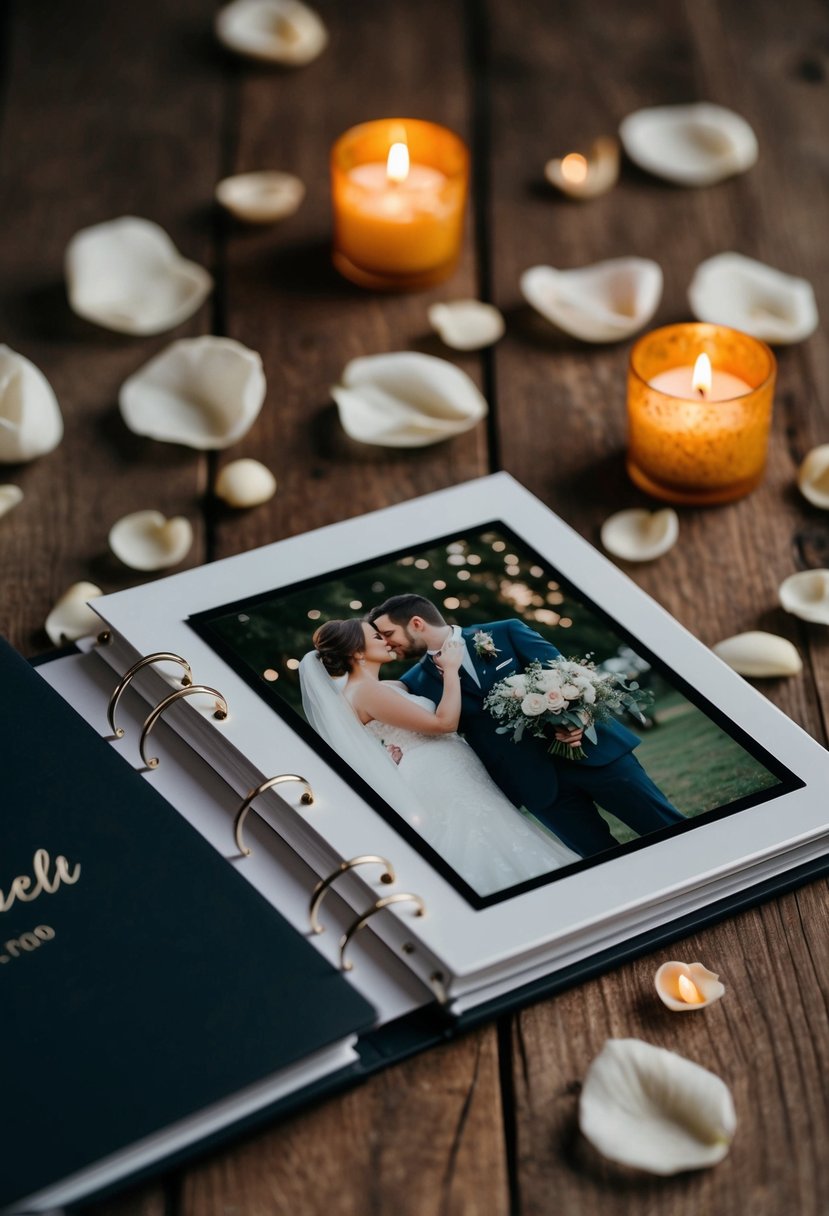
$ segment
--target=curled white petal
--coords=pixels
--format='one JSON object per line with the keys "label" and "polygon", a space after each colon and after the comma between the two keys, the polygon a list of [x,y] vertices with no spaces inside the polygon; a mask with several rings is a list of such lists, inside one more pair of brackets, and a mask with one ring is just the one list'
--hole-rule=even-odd
{"label": "curled white petal", "polygon": [[577,269],[564,271],[547,266],[532,267],[522,274],[520,284],[522,293],[529,304],[561,330],[584,341],[599,343],[621,341],[645,326],[655,313],[661,299],[663,278],[660,266],[655,261],[634,257],[612,259]]}
{"label": "curled white petal", "polygon": [[212,289],[213,280],[205,269],[181,256],[169,236],[159,225],[142,218],[126,216],[84,229],[73,237],[66,250],[65,267],[70,305],[77,314],[108,329],[132,335],[156,334],[172,328],[195,313]]}
{"label": "curled white petal", "polygon": [[807,280],[786,274],[763,263],[734,252],[724,252],[706,260],[698,266],[688,291],[688,297],[692,312],[700,321],[730,326],[772,344],[790,344],[806,339],[818,326],[818,312],[813,288]]}
{"label": "curled white petal", "polygon": [[802,669],[802,660],[796,648],[789,640],[764,631],[748,631],[723,640],[711,648],[729,666],[743,676],[761,678],[797,675]]}
{"label": "curled white petal", "polygon": [[615,513],[603,523],[600,534],[603,547],[614,556],[631,561],[650,561],[666,553],[677,542],[679,531],[679,521],[676,512],[669,507],[655,512],[639,509],[631,509]]}
{"label": "curled white petal", "polygon": [[72,585],[57,601],[46,619],[45,628],[50,639],[54,645],[61,645],[95,633],[101,627],[101,619],[88,605],[87,601],[102,595],[101,589],[91,582],[82,581]]}
{"label": "curled white petal", "polygon": [[63,421],[55,394],[42,372],[30,361],[4,345],[0,345],[0,463],[15,463],[29,461],[54,449],[61,441],[63,434]]}
{"label": "curled white petal", "polygon": [[120,409],[126,425],[136,433],[166,442],[178,443],[202,450],[226,448],[244,436],[258,416],[265,397],[266,382],[259,354],[230,339],[207,336],[202,338],[177,340],[140,369],[122,385],[119,396]]}
{"label": "curled white petal", "polygon": [[446,345],[458,350],[476,350],[492,345],[502,337],[505,331],[505,321],[499,310],[492,305],[474,300],[458,300],[436,303],[429,308],[428,315],[429,323]]}
{"label": "curled white petal", "polygon": [[610,1039],[588,1070],[580,1097],[579,1122],[582,1133],[606,1157],[622,1164],[661,1175],[708,1167],[721,1161],[727,1154],[737,1124],[731,1092],[720,1078],[698,1065],[674,1053],[634,1039]]}
{"label": "curled white petal", "polygon": [[829,569],[814,569],[797,573],[785,579],[779,588],[780,601],[785,610],[807,621],[822,624],[829,624]]}
{"label": "curled white petal", "polygon": [[584,152],[571,153],[562,158],[554,158],[546,163],[544,171],[546,179],[560,191],[571,198],[582,199],[594,198],[609,191],[618,179],[620,167],[619,141],[612,137],[601,137],[593,142]]}
{"label": "curled white petal", "polygon": [[724,995],[725,987],[719,980],[718,975],[697,962],[689,964],[676,961],[669,961],[660,966],[654,977],[655,988],[659,997],[667,1007],[676,1012],[685,1012],[701,1009],[717,1001]]}
{"label": "curled white petal", "polygon": [[302,66],[312,61],[323,51],[328,41],[326,27],[318,15],[310,8],[297,0],[235,0],[218,11],[215,26],[217,37],[228,49],[254,59],[292,67]]}
{"label": "curled white petal", "polygon": [[154,510],[141,510],[124,516],[113,525],[109,533],[109,544],[112,551],[124,564],[136,570],[149,571],[171,567],[184,560],[192,545],[193,539],[193,530],[189,521],[183,517],[166,518],[161,512]]}
{"label": "curled white petal", "polygon": [[264,224],[273,223],[294,214],[302,203],[305,193],[305,187],[301,180],[292,174],[274,171],[259,171],[228,177],[219,182],[215,192],[217,200],[222,206],[237,218],[251,224]]}
{"label": "curled white petal", "polygon": [[0,518],[22,502],[24,496],[21,488],[15,485],[11,484],[0,485]]}
{"label": "curled white petal", "polygon": [[223,467],[217,478],[215,490],[216,496],[229,505],[236,508],[246,508],[261,504],[269,500],[275,493],[277,485],[276,479],[271,471],[258,461],[246,457],[232,462]]}
{"label": "curled white petal", "polygon": [[829,444],[824,444],[812,449],[803,460],[798,473],[798,486],[805,498],[814,505],[823,509],[829,509]]}
{"label": "curled white petal", "polygon": [[739,115],[721,106],[703,102],[690,105],[675,105],[642,109],[627,116],[621,124],[619,132],[626,153],[638,166],[655,175],[685,186],[706,186],[745,171],[755,163],[758,155],[757,139],[750,125]]}
{"label": "curled white petal", "polygon": [[458,368],[443,359],[414,352],[395,352],[388,354],[359,358],[350,362],[343,371],[341,383],[331,388],[343,428],[350,437],[360,442],[392,447],[414,447],[432,444],[469,430],[487,414],[486,401],[470,378]]}

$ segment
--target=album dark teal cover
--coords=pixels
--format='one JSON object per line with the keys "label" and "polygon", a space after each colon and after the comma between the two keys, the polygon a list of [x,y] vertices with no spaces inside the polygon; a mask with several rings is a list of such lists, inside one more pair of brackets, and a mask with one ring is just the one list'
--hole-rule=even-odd
{"label": "album dark teal cover", "polygon": [[60,698],[22,657],[0,639],[0,755],[2,759],[0,837],[0,1084],[4,1113],[4,1141],[0,1169],[0,1207],[5,1207],[226,1098],[373,1024],[374,1011],[337,971],[234,870],[174,809]]}

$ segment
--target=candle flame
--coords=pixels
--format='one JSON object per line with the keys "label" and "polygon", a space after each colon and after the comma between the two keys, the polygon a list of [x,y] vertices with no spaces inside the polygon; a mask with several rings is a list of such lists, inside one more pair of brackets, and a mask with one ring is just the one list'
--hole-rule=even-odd
{"label": "candle flame", "polygon": [[388,180],[395,183],[402,183],[408,177],[410,164],[409,153],[407,145],[401,141],[392,144],[389,150],[386,169]]}
{"label": "candle flame", "polygon": [[680,998],[688,1004],[700,1004],[703,1000],[702,996],[694,983],[684,975],[679,975],[677,983]]}
{"label": "candle flame", "polygon": [[588,164],[587,160],[583,155],[576,153],[571,153],[564,157],[561,163],[561,172],[565,180],[572,184],[581,184],[586,180],[588,172]]}
{"label": "candle flame", "polygon": [[696,360],[692,377],[692,389],[702,397],[707,397],[711,391],[712,383],[712,369],[710,360],[707,354],[703,353],[698,356]]}

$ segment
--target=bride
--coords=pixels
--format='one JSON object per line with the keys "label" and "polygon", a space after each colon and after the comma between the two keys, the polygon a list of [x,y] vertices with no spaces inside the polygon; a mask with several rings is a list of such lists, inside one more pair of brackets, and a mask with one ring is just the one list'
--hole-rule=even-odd
{"label": "bride", "polygon": [[448,641],[436,660],[443,674],[443,694],[437,707],[427,698],[411,694],[402,682],[380,679],[381,668],[397,657],[379,633],[365,621],[355,620],[328,621],[313,633],[314,651],[305,655],[299,669],[303,706],[310,724],[386,801],[390,803],[474,890],[485,896],[580,859],[534,820],[522,815],[494,784],[476,755],[456,732],[461,711],[460,668],[463,650],[460,643]]}

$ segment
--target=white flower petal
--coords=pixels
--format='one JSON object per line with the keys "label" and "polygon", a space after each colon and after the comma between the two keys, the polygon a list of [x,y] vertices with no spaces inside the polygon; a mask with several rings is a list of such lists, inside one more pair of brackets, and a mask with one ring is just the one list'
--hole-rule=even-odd
{"label": "white flower petal", "polygon": [[813,288],[807,280],[789,275],[758,261],[733,252],[724,252],[708,259],[698,266],[688,291],[689,304],[695,317],[701,321],[733,327],[772,344],[791,344],[806,339],[818,326],[818,313]]}
{"label": "white flower petal", "polygon": [[656,311],[662,295],[663,277],[660,266],[655,261],[634,257],[620,257],[572,270],[561,270],[542,265],[533,267],[521,274],[520,287],[526,301],[559,329],[584,341],[598,343],[621,341],[646,325]]}
{"label": "white flower petal", "polygon": [[269,469],[259,462],[248,458],[243,458],[232,462],[222,468],[217,478],[215,490],[216,496],[229,505],[236,508],[246,508],[261,504],[273,497],[277,487],[276,479]]}
{"label": "white flower petal", "polygon": [[292,67],[302,66],[310,62],[322,52],[328,41],[327,29],[317,13],[298,0],[234,0],[218,12],[215,24],[217,37],[228,49],[251,58]]}
{"label": "white flower petal", "polygon": [[142,218],[126,216],[82,230],[73,237],[66,250],[65,267],[70,305],[77,315],[114,331],[134,335],[156,334],[172,328],[195,313],[212,289],[213,280],[205,269],[181,256],[169,236],[159,225]]}
{"label": "white flower petal", "polygon": [[737,1125],[731,1093],[722,1080],[706,1069],[674,1053],[634,1039],[610,1039],[588,1069],[580,1099],[579,1124],[584,1136],[605,1156],[614,1161],[664,1176],[714,1165],[726,1156]]}
{"label": "white flower petal", "polygon": [[803,496],[814,505],[825,510],[829,510],[829,444],[823,444],[812,449],[803,460],[798,473],[798,486]]}
{"label": "white flower petal", "polygon": [[492,305],[475,300],[457,300],[433,304],[428,311],[429,323],[446,345],[458,350],[467,351],[480,349],[491,345],[500,339],[505,331],[505,321],[499,310]]}
{"label": "white flower petal", "polygon": [[685,186],[706,186],[745,171],[755,163],[758,155],[758,143],[752,128],[739,114],[720,106],[703,102],[695,104],[653,107],[637,111],[624,118],[619,133],[627,155],[640,167],[653,174]]}
{"label": "white flower petal", "polygon": [[797,675],[802,669],[802,661],[797,650],[791,642],[781,637],[762,631],[748,631],[719,642],[712,647],[715,654],[742,676],[759,678]]}
{"label": "white flower petal", "polygon": [[168,520],[161,512],[154,510],[142,510],[124,516],[113,525],[109,534],[109,544],[112,551],[123,563],[133,569],[147,571],[170,567],[184,560],[192,545],[193,539],[193,528],[185,517],[175,517]]}
{"label": "white flower petal", "polygon": [[275,171],[258,171],[228,177],[218,183],[215,193],[218,202],[237,218],[251,224],[269,224],[288,217],[297,211],[305,196],[305,187],[301,180],[292,174]]}
{"label": "white flower petal", "polygon": [[206,336],[176,341],[142,367],[122,385],[119,396],[120,409],[126,425],[134,432],[164,442],[179,443],[201,450],[226,448],[241,439],[259,415],[266,393],[266,381],[259,354],[232,339]]}
{"label": "white flower petal", "polygon": [[779,595],[782,606],[788,612],[810,622],[829,625],[829,569],[812,569],[794,574],[785,579],[779,588]]}
{"label": "white flower petal", "polygon": [[[676,1012],[684,1012],[702,1009],[718,1000],[724,995],[725,987],[719,980],[718,975],[697,962],[689,964],[676,961],[669,961],[660,966],[654,978],[655,988],[660,998],[667,1007]],[[690,981],[690,987],[685,986],[684,993],[682,981]]]}
{"label": "white flower petal", "polygon": [[58,600],[46,619],[45,628],[50,639],[54,645],[61,645],[95,633],[101,626],[101,618],[88,606],[87,601],[102,595],[101,589],[89,581],[81,581],[71,586]]}
{"label": "white flower petal", "polygon": [[668,507],[655,512],[634,508],[615,513],[603,523],[600,534],[603,547],[610,553],[619,558],[630,561],[650,561],[666,553],[677,542],[679,531],[679,520],[676,512]]}
{"label": "white flower petal", "polygon": [[30,361],[4,345],[0,345],[0,463],[15,463],[29,461],[54,449],[61,441],[63,434],[63,421],[55,394],[42,372]]}
{"label": "white flower petal", "polygon": [[351,438],[361,442],[393,447],[412,447],[429,445],[469,430],[488,413],[486,401],[470,378],[458,368],[443,359],[414,352],[395,352],[388,354],[359,358],[352,361],[344,369],[342,383],[332,388],[332,395],[338,406],[341,425]]}
{"label": "white flower petal", "polygon": [[11,484],[0,485],[0,518],[22,502],[24,496],[22,490],[18,486]]}

